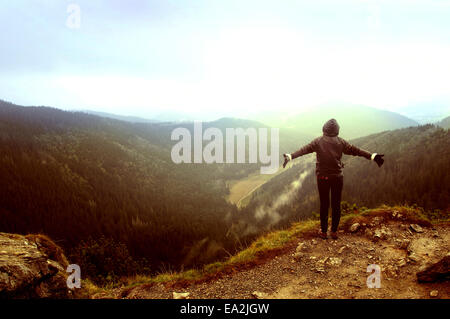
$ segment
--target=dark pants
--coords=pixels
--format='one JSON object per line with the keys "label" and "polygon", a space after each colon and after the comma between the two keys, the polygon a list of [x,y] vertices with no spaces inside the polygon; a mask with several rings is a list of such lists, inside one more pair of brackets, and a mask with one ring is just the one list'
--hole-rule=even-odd
{"label": "dark pants", "polygon": [[317,176],[317,181],[319,193],[320,201],[320,212],[321,228],[322,232],[326,233],[328,226],[328,213],[330,202],[330,190],[331,192],[332,221],[331,231],[336,232],[338,228],[341,213],[340,208],[341,197],[343,185],[343,176]]}

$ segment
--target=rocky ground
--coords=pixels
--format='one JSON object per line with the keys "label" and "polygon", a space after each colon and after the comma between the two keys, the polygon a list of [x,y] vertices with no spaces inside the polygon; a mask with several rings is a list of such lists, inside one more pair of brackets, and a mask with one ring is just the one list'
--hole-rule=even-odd
{"label": "rocky ground", "polygon": [[[143,285],[131,289],[115,291],[115,297],[136,298],[346,298],[450,298],[450,282],[419,283],[416,276],[418,272],[448,256],[450,251],[450,229],[449,225],[421,226],[402,220],[401,214],[394,211],[389,218],[379,216],[343,227],[345,231],[340,231],[339,239],[300,238],[281,253],[252,268],[224,274],[217,279],[200,283],[193,283],[183,288],[176,288],[167,284]],[[381,271],[379,288],[368,288],[367,279],[372,273],[368,271],[368,265],[378,265]],[[447,262],[443,271],[450,272]]]}

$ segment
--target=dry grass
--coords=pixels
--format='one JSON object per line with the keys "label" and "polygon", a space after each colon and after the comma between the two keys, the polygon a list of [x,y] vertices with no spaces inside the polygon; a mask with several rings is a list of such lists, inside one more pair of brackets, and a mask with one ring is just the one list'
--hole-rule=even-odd
{"label": "dry grass", "polygon": [[40,251],[43,251],[48,257],[48,258],[57,262],[65,269],[66,269],[69,264],[64,254],[63,249],[53,242],[48,236],[41,234],[29,234],[24,237],[28,240],[36,244]]}

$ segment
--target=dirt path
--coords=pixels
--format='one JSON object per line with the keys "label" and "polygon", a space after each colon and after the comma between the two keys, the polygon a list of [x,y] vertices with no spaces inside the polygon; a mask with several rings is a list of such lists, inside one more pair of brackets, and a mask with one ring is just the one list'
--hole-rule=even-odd
{"label": "dirt path", "polygon": [[[228,274],[217,280],[192,285],[183,289],[173,289],[163,285],[139,286],[128,292],[126,298],[172,298],[172,292],[189,292],[189,298],[254,298],[254,291],[261,298],[430,298],[430,291],[438,290],[438,298],[450,299],[450,283],[418,284],[415,274],[428,263],[436,262],[450,252],[450,232],[448,226],[437,226],[433,228],[424,228],[421,234],[410,229],[410,225],[391,221],[384,223],[382,221],[365,231],[361,230],[355,233],[341,233],[338,240],[300,239],[286,252],[250,269]],[[371,263],[381,266],[381,288],[367,288],[368,268]],[[375,241],[374,233],[380,235],[381,239]]]}

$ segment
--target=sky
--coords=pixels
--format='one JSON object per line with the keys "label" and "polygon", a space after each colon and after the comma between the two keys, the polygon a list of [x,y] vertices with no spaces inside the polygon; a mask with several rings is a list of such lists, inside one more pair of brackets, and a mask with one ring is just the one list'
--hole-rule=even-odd
{"label": "sky", "polygon": [[342,101],[401,112],[435,112],[449,116],[450,99],[450,0],[361,1],[235,0],[161,0],[157,1],[85,0],[74,1],[54,0],[16,0],[0,2],[0,98],[21,105],[46,105],[69,110],[88,109],[118,114],[151,117],[162,112],[180,112],[210,116],[242,116],[257,112],[278,110],[294,113],[331,101]]}

